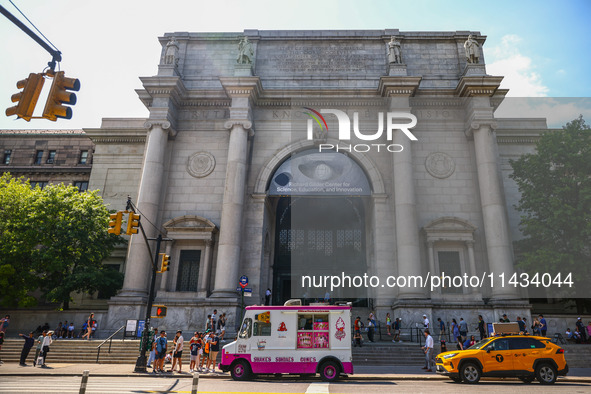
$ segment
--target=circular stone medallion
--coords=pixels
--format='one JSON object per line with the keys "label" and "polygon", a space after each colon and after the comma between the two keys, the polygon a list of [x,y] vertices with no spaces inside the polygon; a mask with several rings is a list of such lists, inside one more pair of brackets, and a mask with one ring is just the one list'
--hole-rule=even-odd
{"label": "circular stone medallion", "polygon": [[207,177],[213,170],[215,167],[215,160],[214,156],[207,152],[197,152],[189,157],[187,165],[187,170],[190,175],[197,178]]}
{"label": "circular stone medallion", "polygon": [[453,159],[448,155],[444,153],[440,152],[436,152],[428,155],[425,162],[425,166],[430,175],[434,177],[442,179],[448,177],[454,173],[455,167],[455,163]]}

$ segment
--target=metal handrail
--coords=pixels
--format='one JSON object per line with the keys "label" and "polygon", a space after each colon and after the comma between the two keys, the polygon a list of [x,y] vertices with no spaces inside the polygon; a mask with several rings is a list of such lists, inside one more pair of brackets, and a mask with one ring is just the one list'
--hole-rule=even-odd
{"label": "metal handrail", "polygon": [[[117,330],[100,344],[97,347],[97,356],[96,363],[99,363],[99,360],[101,348],[107,341],[109,341],[109,345],[108,352],[110,355],[111,346],[113,337],[119,332],[127,326],[124,325]],[[124,335],[123,340],[126,339]]]}

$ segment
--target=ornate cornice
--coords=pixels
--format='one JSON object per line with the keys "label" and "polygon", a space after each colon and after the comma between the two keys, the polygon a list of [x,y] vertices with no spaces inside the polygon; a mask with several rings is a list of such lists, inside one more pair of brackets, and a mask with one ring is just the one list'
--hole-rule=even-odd
{"label": "ornate cornice", "polygon": [[456,95],[460,97],[475,97],[479,96],[492,97],[499,87],[503,77],[489,76],[463,76],[460,80],[456,89]]}
{"label": "ornate cornice", "polygon": [[395,96],[409,97],[413,96],[418,88],[422,77],[396,76],[382,76],[380,79],[377,91],[378,95],[382,97],[397,97]]}
{"label": "ornate cornice", "polygon": [[96,144],[115,144],[124,143],[126,144],[131,143],[135,144],[136,143],[142,143],[142,144],[146,142],[146,136],[138,137],[132,137],[124,136],[120,137],[114,136],[108,136],[106,137],[92,137],[92,141]]}

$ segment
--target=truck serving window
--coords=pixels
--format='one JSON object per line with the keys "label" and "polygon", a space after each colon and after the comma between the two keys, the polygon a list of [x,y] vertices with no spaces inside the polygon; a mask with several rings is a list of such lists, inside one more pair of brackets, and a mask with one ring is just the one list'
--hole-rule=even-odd
{"label": "truck serving window", "polygon": [[297,349],[322,348],[329,348],[329,323],[328,314],[298,314]]}
{"label": "truck serving window", "polygon": [[265,323],[256,321],[254,324],[253,336],[271,336],[271,324],[269,323]]}
{"label": "truck serving window", "polygon": [[242,328],[240,332],[239,337],[245,339],[250,338],[251,336],[252,319],[250,318],[246,318],[243,323]]}

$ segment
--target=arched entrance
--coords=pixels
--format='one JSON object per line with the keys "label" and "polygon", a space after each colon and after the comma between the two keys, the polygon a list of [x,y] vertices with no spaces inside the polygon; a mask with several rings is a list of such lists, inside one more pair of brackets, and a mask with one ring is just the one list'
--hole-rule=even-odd
{"label": "arched entrance", "polygon": [[[345,274],[351,276],[362,275],[367,272],[367,218],[370,190],[369,182],[361,167],[349,157],[335,152],[319,153],[313,149],[295,154],[283,163],[274,173],[270,183],[268,195],[275,208],[273,272],[273,304],[281,304],[289,298],[304,298],[309,302],[324,298],[325,294],[329,290],[331,300],[348,300],[361,307],[367,305],[367,291],[347,288],[338,288],[331,290],[322,280],[325,276]],[[303,275],[316,277],[311,286],[302,286]]]}

